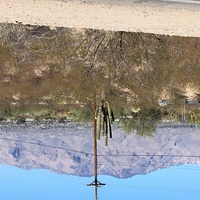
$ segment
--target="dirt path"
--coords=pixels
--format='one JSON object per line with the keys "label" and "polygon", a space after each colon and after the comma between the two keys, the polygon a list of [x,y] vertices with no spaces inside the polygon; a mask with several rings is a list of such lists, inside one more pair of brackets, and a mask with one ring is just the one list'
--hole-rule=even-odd
{"label": "dirt path", "polygon": [[8,0],[10,1],[0,0],[0,22],[7,22],[11,23],[20,22],[24,24],[29,24],[46,25],[54,27],[57,26],[75,28],[89,28],[109,30],[120,31],[124,31],[141,32],[163,34],[171,35],[188,36],[200,37],[200,5],[181,4],[169,2],[151,1],[146,2],[137,0],[123,1],[115,0],[115,2],[106,0],[97,0],[96,3],[91,3],[93,0],[87,0],[87,3],[75,1],[53,0]]}

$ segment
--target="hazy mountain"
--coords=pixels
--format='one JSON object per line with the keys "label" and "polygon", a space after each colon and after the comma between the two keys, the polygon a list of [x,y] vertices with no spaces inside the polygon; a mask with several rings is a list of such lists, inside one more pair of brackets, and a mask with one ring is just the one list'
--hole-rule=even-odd
{"label": "hazy mountain", "polygon": [[[31,122],[26,124],[18,125],[9,123],[0,125],[1,157],[1,164],[16,166],[25,169],[29,169],[40,168],[50,170],[57,173],[81,176],[93,176],[93,131],[92,126],[74,123],[61,124],[48,122],[39,124]],[[200,156],[200,129],[182,126],[166,127],[159,127],[152,138],[147,137],[143,138],[134,134],[126,134],[118,127],[113,127],[113,139],[109,141],[108,147],[105,147],[103,137],[98,143],[98,168],[99,174],[114,176],[120,178],[127,178],[139,174],[145,174],[158,169],[176,165],[191,163],[199,163]]]}

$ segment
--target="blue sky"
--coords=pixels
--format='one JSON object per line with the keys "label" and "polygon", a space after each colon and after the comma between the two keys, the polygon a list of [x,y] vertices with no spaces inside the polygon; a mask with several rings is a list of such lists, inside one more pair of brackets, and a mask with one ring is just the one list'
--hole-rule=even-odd
{"label": "blue sky", "polygon": [[[184,166],[172,167],[168,169],[164,169],[153,172],[146,175],[138,175],[128,179],[118,179],[107,176],[99,176],[99,181],[107,184],[107,185],[99,189],[99,200],[121,199],[128,200],[136,199],[145,200],[167,200],[171,199],[176,200],[200,200],[200,167],[197,165]],[[85,184],[92,182],[94,178],[84,178],[66,175],[60,175],[43,170],[24,170],[14,167],[4,165],[0,165],[0,177],[1,199],[6,200],[42,200],[46,199],[51,200],[62,200],[67,199],[71,200],[94,199],[94,188],[85,186]]]}

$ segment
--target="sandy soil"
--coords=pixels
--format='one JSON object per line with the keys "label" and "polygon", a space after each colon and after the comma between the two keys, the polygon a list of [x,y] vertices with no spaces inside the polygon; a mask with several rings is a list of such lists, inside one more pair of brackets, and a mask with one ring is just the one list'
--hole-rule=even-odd
{"label": "sandy soil", "polygon": [[5,22],[14,23],[21,22],[24,24],[29,24],[46,25],[54,27],[86,28],[101,29],[107,30],[141,32],[161,34],[171,35],[188,36],[200,37],[200,4],[194,4],[196,5],[179,3],[157,1],[150,0],[146,2],[137,0],[127,0],[123,1],[117,0],[88,0],[84,1],[44,0],[0,0],[0,22]]}

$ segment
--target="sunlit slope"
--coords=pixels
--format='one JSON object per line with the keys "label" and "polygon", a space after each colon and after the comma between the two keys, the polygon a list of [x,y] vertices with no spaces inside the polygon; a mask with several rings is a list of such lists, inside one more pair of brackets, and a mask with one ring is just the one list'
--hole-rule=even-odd
{"label": "sunlit slope", "polygon": [[[21,126],[11,125],[13,126],[1,125],[1,164],[5,164],[19,167],[27,170],[37,168],[47,169],[56,173],[76,175],[79,176],[93,176],[93,139],[92,135],[93,130],[91,126],[86,126],[79,124],[71,123],[67,124],[43,123],[43,124]],[[152,137],[141,137],[134,134],[126,134],[119,128],[115,127],[113,130],[113,139],[109,141],[108,147],[104,147],[104,140],[98,141],[98,173],[101,174],[113,176],[120,178],[127,178],[139,174],[145,174],[158,169],[183,164],[199,163],[200,139],[199,135],[200,130],[196,128],[184,127],[174,127],[158,128],[157,133]]]}

